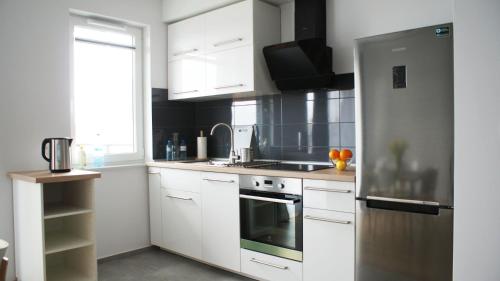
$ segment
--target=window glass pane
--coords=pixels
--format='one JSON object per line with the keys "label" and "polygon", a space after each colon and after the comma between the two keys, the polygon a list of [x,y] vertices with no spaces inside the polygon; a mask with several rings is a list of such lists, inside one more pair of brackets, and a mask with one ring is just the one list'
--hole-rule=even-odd
{"label": "window glass pane", "polygon": [[89,27],[76,26],[74,30],[74,37],[80,39],[92,40],[96,41],[134,47],[134,38],[132,35],[120,32],[106,30],[87,28]]}
{"label": "window glass pane", "polygon": [[[74,41],[74,104],[75,140],[77,144],[92,145],[103,145],[107,154],[130,153],[135,152],[135,129],[134,125],[135,103],[134,98],[135,78],[135,50],[131,49]],[[95,41],[98,36],[87,38]]]}

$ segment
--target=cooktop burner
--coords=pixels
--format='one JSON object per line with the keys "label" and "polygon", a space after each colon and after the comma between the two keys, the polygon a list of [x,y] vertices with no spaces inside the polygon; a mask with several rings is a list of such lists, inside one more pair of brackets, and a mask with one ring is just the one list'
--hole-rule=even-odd
{"label": "cooktop burner", "polygon": [[305,164],[295,164],[285,163],[273,162],[275,163],[264,165],[259,165],[248,167],[249,168],[262,169],[273,170],[294,171],[309,172],[324,169],[332,168],[332,166],[328,165]]}

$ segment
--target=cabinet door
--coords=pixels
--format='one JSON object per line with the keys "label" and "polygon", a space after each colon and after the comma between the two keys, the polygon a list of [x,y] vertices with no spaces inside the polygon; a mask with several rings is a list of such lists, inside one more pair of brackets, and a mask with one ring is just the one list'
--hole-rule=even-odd
{"label": "cabinet door", "polygon": [[166,249],[188,256],[201,260],[201,199],[199,194],[195,193],[163,188],[162,189],[162,202],[163,236],[163,244]]}
{"label": "cabinet door", "polygon": [[186,57],[171,61],[168,62],[168,76],[169,98],[171,100],[197,97],[204,94],[205,88],[205,72],[206,70],[204,58],[197,56],[186,56]]}
{"label": "cabinet door", "polygon": [[303,223],[304,247],[303,273],[304,281],[335,281],[339,280],[344,281],[354,281],[355,251],[355,237],[354,214],[313,209],[304,208],[304,219]]}
{"label": "cabinet door", "polygon": [[201,56],[205,51],[204,47],[205,43],[205,15],[193,17],[173,24],[168,25],[168,59],[169,61],[191,56]]}
{"label": "cabinet door", "polygon": [[253,40],[253,0],[248,0],[235,4],[210,12],[206,14],[206,49],[207,53],[229,49],[245,45],[252,44]]}
{"label": "cabinet door", "polygon": [[149,188],[149,205],[150,227],[150,234],[151,244],[158,246],[162,246],[162,236],[161,203],[162,199],[161,192],[161,177],[159,168],[149,168],[148,172]]}
{"label": "cabinet door", "polygon": [[253,91],[254,87],[254,71],[253,46],[245,46],[237,48],[219,52],[207,55],[207,70],[206,75],[207,81],[207,90],[208,94],[213,95]]}
{"label": "cabinet door", "polygon": [[229,174],[207,173],[202,173],[202,212],[203,216],[202,223],[202,232],[203,234],[202,245],[203,260],[209,263],[235,271],[240,271],[240,242],[239,209],[239,194],[238,175]]}

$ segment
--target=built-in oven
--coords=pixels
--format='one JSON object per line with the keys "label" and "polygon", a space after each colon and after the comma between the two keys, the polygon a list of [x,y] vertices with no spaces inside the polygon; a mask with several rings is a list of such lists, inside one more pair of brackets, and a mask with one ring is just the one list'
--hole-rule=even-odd
{"label": "built-in oven", "polygon": [[302,262],[303,238],[303,227],[302,214],[303,210],[302,189],[302,179],[258,176],[242,175],[240,178],[240,206],[241,248]]}

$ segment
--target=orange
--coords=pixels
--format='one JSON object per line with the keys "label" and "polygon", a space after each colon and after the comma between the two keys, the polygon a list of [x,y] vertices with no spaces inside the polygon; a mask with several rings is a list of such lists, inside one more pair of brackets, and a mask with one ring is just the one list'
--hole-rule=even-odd
{"label": "orange", "polygon": [[340,152],[339,158],[344,161],[351,159],[353,155],[351,150],[347,149],[342,149]]}
{"label": "orange", "polygon": [[336,166],[337,170],[342,171],[344,171],[345,170],[347,166],[346,162],[342,160],[338,160],[336,163]]}
{"label": "orange", "polygon": [[332,150],[331,149],[329,153],[329,157],[331,160],[335,160],[339,159],[340,155],[340,152],[338,150],[334,149],[333,149]]}

